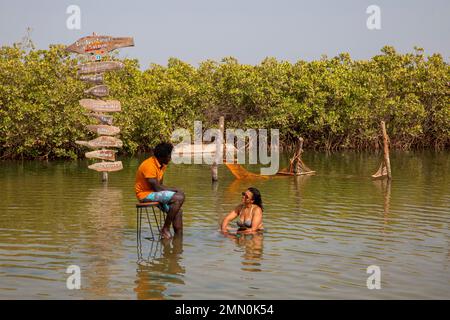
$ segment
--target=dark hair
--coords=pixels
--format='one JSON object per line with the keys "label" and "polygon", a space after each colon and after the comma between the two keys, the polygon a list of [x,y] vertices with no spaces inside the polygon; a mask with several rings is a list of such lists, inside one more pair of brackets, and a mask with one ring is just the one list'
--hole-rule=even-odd
{"label": "dark hair", "polygon": [[154,148],[154,156],[159,159],[166,158],[171,155],[173,148],[173,144],[164,142],[159,144]]}
{"label": "dark hair", "polygon": [[258,205],[261,209],[262,210],[264,210],[263,206],[262,199],[260,191],[256,188],[252,187],[249,187],[248,190],[249,191],[253,194],[253,200],[254,204]]}

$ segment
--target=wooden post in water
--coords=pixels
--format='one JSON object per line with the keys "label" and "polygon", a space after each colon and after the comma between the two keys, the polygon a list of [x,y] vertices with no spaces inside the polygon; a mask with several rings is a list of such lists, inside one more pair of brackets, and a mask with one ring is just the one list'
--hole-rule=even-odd
{"label": "wooden post in water", "polygon": [[[218,163],[220,162],[220,158],[222,154],[223,153],[216,149],[215,159],[213,165],[212,163],[211,168],[212,182],[217,182],[218,180]],[[222,115],[219,120],[219,137],[217,142],[216,140],[216,144],[220,146],[220,148],[223,148],[223,144],[224,126],[224,118]]]}
{"label": "wooden post in water", "polygon": [[381,125],[383,137],[384,151],[384,160],[387,171],[387,176],[388,180],[391,180],[392,179],[391,172],[390,160],[389,151],[389,139],[386,130],[385,122],[383,121],[381,121]]}
{"label": "wooden post in water", "polygon": [[299,138],[296,145],[296,150],[294,155],[294,159],[293,168],[294,174],[298,174],[301,173],[301,160],[300,162],[302,151],[303,153],[303,141],[304,141],[302,137],[299,137]]}

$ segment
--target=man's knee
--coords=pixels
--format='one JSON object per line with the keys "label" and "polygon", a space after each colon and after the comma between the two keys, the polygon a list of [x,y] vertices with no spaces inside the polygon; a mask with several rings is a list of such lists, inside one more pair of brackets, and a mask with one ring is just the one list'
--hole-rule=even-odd
{"label": "man's knee", "polygon": [[178,195],[181,199],[182,197],[183,202],[185,198],[185,193],[183,191],[179,191],[175,194]]}
{"label": "man's knee", "polygon": [[182,192],[178,192],[172,197],[172,200],[173,202],[177,202],[182,204],[184,202],[185,198],[185,194]]}

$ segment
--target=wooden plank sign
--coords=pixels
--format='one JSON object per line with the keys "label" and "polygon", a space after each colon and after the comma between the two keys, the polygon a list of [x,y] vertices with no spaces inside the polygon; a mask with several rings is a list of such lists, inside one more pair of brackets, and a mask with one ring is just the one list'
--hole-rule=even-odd
{"label": "wooden plank sign", "polygon": [[97,151],[93,151],[85,153],[86,158],[90,158],[90,159],[94,158],[104,160],[115,161],[115,157],[116,151],[114,150],[95,150]]}
{"label": "wooden plank sign", "polygon": [[121,62],[113,61],[106,61],[102,62],[91,62],[79,65],[79,69],[78,74],[80,75],[94,73],[101,73],[109,71],[114,71],[122,69],[125,65]]}
{"label": "wooden plank sign", "polygon": [[119,101],[115,100],[110,100],[106,101],[93,99],[83,99],[79,101],[80,105],[84,107],[89,110],[96,112],[120,112],[121,110],[121,104]]}
{"label": "wooden plank sign", "polygon": [[94,118],[101,122],[103,124],[108,125],[112,125],[113,121],[113,116],[110,116],[101,114],[87,113],[89,114],[84,114],[86,115]]}
{"label": "wooden plank sign", "polygon": [[109,89],[107,85],[97,85],[99,86],[95,86],[89,89],[84,91],[85,94],[90,94],[99,97],[104,97],[109,95]]}
{"label": "wooden plank sign", "polygon": [[110,172],[119,171],[123,169],[123,166],[121,161],[116,161],[118,162],[102,162],[96,163],[87,167],[90,169],[95,170],[101,172]]}
{"label": "wooden plank sign", "polygon": [[93,75],[81,75],[79,79],[82,81],[89,82],[97,84],[99,84],[103,83],[104,79],[104,78],[103,74],[95,74]]}
{"label": "wooden plank sign", "polygon": [[83,54],[95,52],[104,54],[119,48],[134,46],[134,39],[131,37],[121,37],[101,36],[97,36],[92,36],[84,37],[78,40],[74,43],[67,47],[66,50],[70,52],[75,53]]}
{"label": "wooden plank sign", "polygon": [[102,136],[90,141],[76,141],[76,144],[88,147],[93,149],[100,148],[113,147],[120,148],[123,146],[123,142],[121,140],[114,137],[106,136]]}
{"label": "wooden plank sign", "polygon": [[120,133],[120,128],[114,126],[102,125],[89,125],[85,127],[87,128],[87,129],[100,135],[105,135],[112,136],[116,135]]}

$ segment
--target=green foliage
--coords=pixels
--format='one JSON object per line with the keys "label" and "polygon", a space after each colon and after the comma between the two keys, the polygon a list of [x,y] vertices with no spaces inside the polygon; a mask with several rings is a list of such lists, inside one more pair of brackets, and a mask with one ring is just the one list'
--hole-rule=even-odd
{"label": "green foliage", "polygon": [[[217,126],[219,116],[225,115],[227,128],[279,128],[283,144],[290,144],[301,135],[309,146],[328,149],[345,148],[373,148],[379,144],[379,121],[385,119],[393,147],[403,148],[431,147],[446,148],[450,141],[449,66],[438,53],[425,58],[422,49],[416,47],[414,53],[398,54],[393,47],[384,47],[380,54],[369,60],[353,60],[345,53],[333,58],[324,58],[312,62],[299,61],[294,64],[269,57],[256,66],[239,64],[235,58],[229,57],[219,62],[207,60],[196,68],[175,58],[169,59],[167,66],[152,64],[146,71],[141,71],[137,60],[124,59],[125,67],[122,71],[107,74],[105,83],[109,85],[112,98],[121,100],[123,112],[115,114],[115,124],[121,128],[121,138],[124,143],[123,152],[131,154],[147,150],[161,141],[169,139],[172,131],[180,127],[193,130],[193,120],[201,120],[208,126]],[[94,138],[84,126],[95,121],[86,117],[78,101],[86,97],[83,91],[90,86],[77,80],[76,67],[79,61],[67,53],[62,45],[52,46],[47,50],[36,50],[31,43],[27,46],[21,45],[5,46],[0,49],[0,158],[76,158],[85,152],[74,141]]]}

